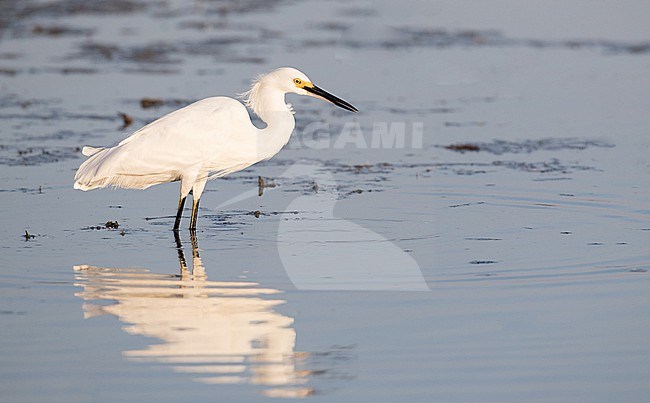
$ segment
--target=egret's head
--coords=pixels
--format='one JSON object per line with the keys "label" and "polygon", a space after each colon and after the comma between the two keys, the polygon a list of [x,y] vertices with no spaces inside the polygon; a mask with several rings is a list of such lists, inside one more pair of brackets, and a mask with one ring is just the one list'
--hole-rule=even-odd
{"label": "egret's head", "polygon": [[325,100],[334,104],[342,108],[356,113],[359,110],[347,102],[324,90],[313,84],[305,74],[296,69],[287,68],[289,74],[293,73],[292,83],[295,87],[290,91],[301,95],[306,95]]}
{"label": "egret's head", "polygon": [[256,91],[256,87],[260,88],[267,85],[273,86],[286,93],[293,93],[310,96],[328,101],[344,109],[354,112],[359,112],[356,108],[347,102],[329,93],[313,84],[309,78],[304,73],[294,68],[288,67],[284,67],[273,71],[259,78],[254,84],[252,89],[247,94],[250,107],[252,93]]}
{"label": "egret's head", "polygon": [[288,67],[284,67],[275,70],[267,75],[273,82],[276,85],[286,93],[295,93],[301,95],[309,95],[303,88],[305,84],[312,85],[310,79],[302,72],[294,68]]}

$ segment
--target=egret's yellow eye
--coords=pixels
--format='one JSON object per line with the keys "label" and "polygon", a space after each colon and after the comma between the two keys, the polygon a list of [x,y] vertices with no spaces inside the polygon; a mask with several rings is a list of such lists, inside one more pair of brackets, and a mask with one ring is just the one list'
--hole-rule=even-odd
{"label": "egret's yellow eye", "polygon": [[292,81],[294,82],[296,86],[300,86],[302,84],[302,80],[298,78],[296,78]]}

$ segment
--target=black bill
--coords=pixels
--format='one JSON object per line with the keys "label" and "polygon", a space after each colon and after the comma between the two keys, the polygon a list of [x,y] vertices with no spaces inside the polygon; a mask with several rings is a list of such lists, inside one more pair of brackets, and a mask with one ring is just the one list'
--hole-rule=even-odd
{"label": "black bill", "polygon": [[358,112],[358,109],[354,107],[354,106],[330,93],[314,85],[313,87],[307,87],[309,86],[302,87],[307,91],[332,103],[342,108],[352,112]]}

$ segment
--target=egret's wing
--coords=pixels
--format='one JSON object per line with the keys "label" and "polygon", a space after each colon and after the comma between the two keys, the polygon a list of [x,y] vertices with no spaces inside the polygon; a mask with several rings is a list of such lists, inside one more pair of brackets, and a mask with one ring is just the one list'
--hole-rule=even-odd
{"label": "egret's wing", "polygon": [[[121,187],[142,189],[156,184],[177,180],[188,170],[202,170],[203,165],[215,164],[213,160],[236,135],[243,131],[252,131],[254,127],[244,106],[232,98],[216,97],[202,100],[164,116],[140,129],[114,147],[99,151],[82,164],[77,173],[75,186],[84,190],[111,185]],[[228,167],[214,166],[208,170],[220,170]]]}
{"label": "egret's wing", "polygon": [[148,124],[136,131],[130,136],[121,141],[117,146],[120,146],[154,136],[174,135],[178,133],[191,134],[186,132],[189,128],[203,132],[212,128],[222,127],[230,122],[234,120],[238,121],[242,120],[250,122],[250,118],[245,108],[240,102],[228,97],[211,97],[193,103],[180,109],[173,111],[166,115]]}

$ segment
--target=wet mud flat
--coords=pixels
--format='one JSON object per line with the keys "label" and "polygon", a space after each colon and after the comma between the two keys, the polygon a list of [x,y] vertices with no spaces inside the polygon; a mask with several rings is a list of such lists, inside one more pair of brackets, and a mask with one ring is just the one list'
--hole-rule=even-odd
{"label": "wet mud flat", "polygon": [[[476,4],[480,19],[458,5],[414,1],[408,9],[391,3],[111,1],[0,2],[0,189],[2,233],[0,394],[9,401],[213,400],[215,395],[232,402],[286,397],[329,401],[410,400],[416,401],[647,400],[650,351],[645,340],[649,330],[650,207],[648,63],[650,33],[630,7],[647,8],[646,3],[570,3],[557,10],[549,6],[510,7],[506,14]],[[198,233],[172,233],[178,184],[158,186],[145,191],[104,190],[85,193],[72,190],[72,177],[81,160],[80,147],[112,145],[159,116],[206,96],[241,94],[256,74],[290,64],[361,109],[359,115],[347,115],[315,100],[288,96],[296,112],[296,131],[286,148],[274,159],[208,184],[200,212]],[[534,14],[558,18],[556,26],[540,27]],[[561,23],[559,15],[590,22],[584,25]],[[623,24],[597,24],[613,15]],[[278,18],[297,22],[279,27]]]}

